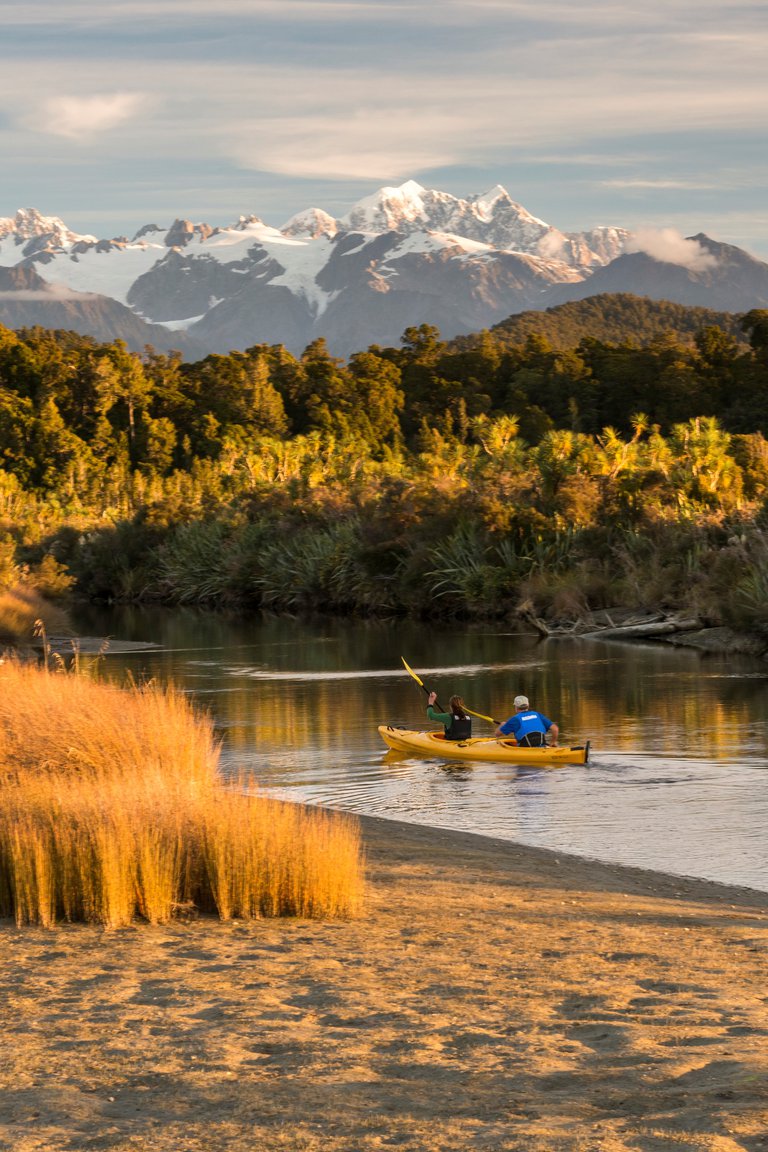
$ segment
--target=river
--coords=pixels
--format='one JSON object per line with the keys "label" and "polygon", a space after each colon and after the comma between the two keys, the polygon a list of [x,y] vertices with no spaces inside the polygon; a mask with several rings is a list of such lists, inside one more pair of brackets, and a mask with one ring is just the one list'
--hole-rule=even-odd
{"label": "river", "polygon": [[[252,770],[265,790],[281,797],[360,813],[487,835],[600,860],[768,890],[768,665],[745,657],[712,655],[655,644],[623,644],[596,640],[536,639],[506,626],[397,622],[299,621],[281,618],[240,618],[185,610],[87,608],[78,609],[74,624],[82,635],[112,637],[112,647],[100,661],[109,678],[148,677],[178,685],[212,713],[222,740],[223,771]],[[444,700],[457,691],[475,711],[506,718],[518,692],[559,723],[561,744],[591,742],[590,764],[549,769],[423,760],[386,752],[377,732],[379,722],[427,728],[423,693],[403,669],[401,655]],[[119,640],[157,644],[147,651],[119,652]],[[475,734],[488,734],[489,726],[475,720]]]}

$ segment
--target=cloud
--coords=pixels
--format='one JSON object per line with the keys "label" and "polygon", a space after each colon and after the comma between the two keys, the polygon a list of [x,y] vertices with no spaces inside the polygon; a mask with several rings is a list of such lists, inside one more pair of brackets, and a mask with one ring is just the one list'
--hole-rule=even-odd
{"label": "cloud", "polygon": [[239,198],[253,198],[259,215],[271,196],[277,223],[309,203],[324,204],[353,182],[355,199],[378,185],[411,178],[466,195],[501,181],[526,206],[569,231],[581,230],[594,215],[629,226],[656,224],[709,233],[718,198],[738,207],[740,219],[763,210],[766,165],[763,145],[768,106],[764,61],[768,52],[763,0],[674,0],[649,0],[640,8],[605,0],[403,0],[220,0],[51,0],[8,0],[3,5],[0,82],[5,210],[55,196],[50,210],[100,211],[115,202],[154,219],[160,203],[191,216],[241,210]]}
{"label": "cloud", "polygon": [[[213,12],[210,0],[110,0],[108,9],[102,0],[71,0],[65,5],[59,0],[24,0],[24,3],[6,2],[3,17],[4,24],[38,26],[43,24],[72,26],[73,21],[82,23],[104,20],[116,25],[151,16],[156,21],[176,22],[201,16],[209,23]],[[391,0],[218,0],[215,10],[217,20],[223,13],[245,20],[250,18],[258,20],[269,14],[279,14],[284,17],[316,15],[323,20],[335,16],[342,21],[356,15],[377,19],[393,11],[396,18],[406,12],[417,10],[430,11],[430,5]]]}
{"label": "cloud", "polygon": [[561,258],[563,252],[564,238],[562,234],[556,231],[552,231],[542,236],[537,245],[538,250],[542,257],[553,260]]}
{"label": "cloud", "polygon": [[638,230],[626,243],[626,252],[643,252],[655,260],[681,266],[695,272],[703,272],[717,265],[717,258],[696,240],[683,237],[678,231],[672,228],[659,229],[647,228]]}
{"label": "cloud", "polygon": [[[673,6],[665,0],[648,0],[643,7],[616,4],[615,0],[587,0],[577,5],[570,0],[549,0],[545,6],[538,0],[473,0],[470,6],[463,0],[219,0],[214,10],[217,20],[226,14],[241,21],[260,20],[276,13],[290,20],[299,16],[346,22],[352,19],[383,21],[391,18],[441,26],[447,18],[471,27],[479,20],[526,21],[560,27],[585,26],[622,28],[707,25],[712,21],[721,26],[725,10],[729,20],[763,19],[765,0],[741,0],[732,15],[724,6],[724,0],[677,0]],[[55,26],[107,22],[119,26],[138,19],[152,18],[153,25],[196,19],[210,21],[212,12],[211,0],[108,0],[70,0],[65,4],[58,0],[4,0],[3,24],[14,26]]]}
{"label": "cloud", "polygon": [[88,141],[98,134],[109,131],[137,114],[145,101],[143,94],[126,92],[96,94],[82,97],[61,95],[49,98],[43,103],[41,112],[32,120],[27,117],[27,125],[39,131],[77,141]]}
{"label": "cloud", "polygon": [[80,302],[97,299],[99,294],[80,292],[59,285],[52,284],[44,289],[32,289],[0,290],[0,303],[8,301],[38,302],[54,304],[70,301],[76,301]]}
{"label": "cloud", "polygon": [[456,115],[412,109],[408,121],[418,117],[421,132],[414,134],[404,130],[402,117],[370,108],[365,114],[341,118],[333,116],[289,117],[238,126],[238,131],[222,141],[223,150],[244,168],[300,177],[317,177],[334,180],[352,178],[388,180],[411,176],[413,172],[450,165],[457,162],[461,152],[457,142],[467,130]]}
{"label": "cloud", "polygon": [[722,183],[690,179],[641,179],[618,179],[604,180],[600,182],[603,187],[622,189],[665,190],[687,190],[698,191],[721,190],[732,186],[732,179]]}

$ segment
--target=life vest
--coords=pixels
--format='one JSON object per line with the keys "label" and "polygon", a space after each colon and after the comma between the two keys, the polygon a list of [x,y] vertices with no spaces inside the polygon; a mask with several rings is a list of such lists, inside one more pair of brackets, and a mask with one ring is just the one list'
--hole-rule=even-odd
{"label": "life vest", "polygon": [[467,716],[460,717],[456,714],[452,714],[452,718],[450,724],[445,726],[445,739],[452,740],[458,741],[471,738],[471,718]]}
{"label": "life vest", "polygon": [[544,745],[546,729],[537,711],[529,711],[518,714],[519,725],[515,734],[519,745],[536,747]]}

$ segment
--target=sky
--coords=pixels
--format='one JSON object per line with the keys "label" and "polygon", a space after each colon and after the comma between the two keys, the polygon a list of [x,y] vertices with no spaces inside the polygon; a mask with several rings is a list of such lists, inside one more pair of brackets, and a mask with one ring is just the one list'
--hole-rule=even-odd
{"label": "sky", "polygon": [[671,229],[684,236],[703,232],[768,260],[768,24],[765,0],[647,0],[641,5],[610,0],[50,0],[0,0],[0,217],[27,206],[62,218],[74,230],[103,237],[133,234],[144,223],[167,225],[177,217],[223,226],[251,213],[277,227],[300,210],[317,206],[337,217],[381,186],[413,181],[464,197],[500,184],[530,212],[565,232],[607,225],[638,229]]}

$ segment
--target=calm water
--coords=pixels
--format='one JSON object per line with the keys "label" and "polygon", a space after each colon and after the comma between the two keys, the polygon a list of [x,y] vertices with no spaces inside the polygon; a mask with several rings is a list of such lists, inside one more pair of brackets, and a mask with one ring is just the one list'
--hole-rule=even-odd
{"label": "calm water", "polygon": [[[288,798],[417,823],[475,832],[589,857],[768,890],[768,665],[744,658],[708,656],[658,645],[620,645],[602,641],[538,640],[493,627],[443,629],[412,623],[245,621],[183,611],[122,610],[105,612],[87,609],[76,622],[81,633],[160,644],[159,650],[105,657],[105,668],[115,677],[147,675],[182,686],[209,709],[223,738],[223,766],[253,769],[268,790]],[[513,697],[521,692],[561,726],[561,742],[593,742],[590,765],[548,769],[411,759],[385,750],[375,727],[384,721],[425,728],[424,694],[402,669],[401,654],[444,701],[457,691],[475,711],[507,718]],[[486,734],[490,727],[475,720],[475,734]]]}

